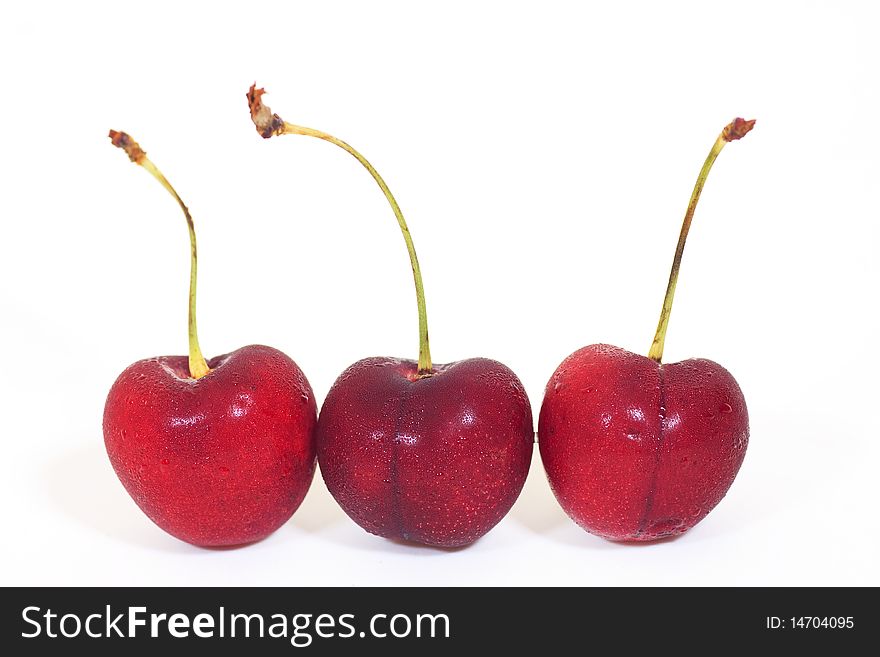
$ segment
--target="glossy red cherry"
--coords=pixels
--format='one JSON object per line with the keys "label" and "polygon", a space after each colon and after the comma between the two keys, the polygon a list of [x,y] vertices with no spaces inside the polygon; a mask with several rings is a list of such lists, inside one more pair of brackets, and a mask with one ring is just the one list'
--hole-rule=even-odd
{"label": "glossy red cherry", "polygon": [[530,405],[522,385],[512,371],[494,360],[476,358],[445,365],[433,365],[433,375],[419,378],[416,361],[369,357],[350,366],[335,383],[322,406],[318,434],[318,457],[324,481],[344,511],[367,531],[384,537],[447,547],[467,545],[486,533],[504,517],[514,503],[525,482],[533,449],[533,426]]}
{"label": "glossy red cherry", "polygon": [[257,131],[265,138],[283,134],[307,135],[333,143],[355,157],[370,173],[388,199],[398,221],[410,256],[418,306],[420,349],[418,362],[391,358],[369,358],[351,365],[335,382],[322,407],[318,423],[318,460],[327,488],[347,514],[366,530],[381,536],[443,547],[460,547],[476,540],[498,523],[509,510],[522,489],[530,465],[534,437],[531,410],[523,386],[511,370],[497,362],[479,357],[442,366],[431,363],[423,286],[417,256],[404,218],[386,183],[367,160],[352,147],[327,133],[287,123],[262,103],[263,90],[252,86],[247,97]]}
{"label": "glossy red cherry", "polygon": [[126,368],[111,388],[104,413],[104,442],[112,464],[123,485],[144,513],[167,533],[198,546],[225,546],[249,543],[265,538],[288,520],[301,503],[311,483],[315,467],[314,429],[316,422],[316,402],[308,381],[294,362],[280,351],[264,346],[248,346],[208,361],[211,372],[197,380],[190,376],[185,356],[160,357],[142,360]]}
{"label": "glossy red cherry", "polygon": [[700,358],[666,365],[609,345],[591,345],[575,352],[560,365],[548,383],[539,421],[539,444],[543,463],[555,495],[567,513],[588,531],[613,540],[645,541],[682,533],[704,518],[726,494],[742,463],[748,442],[748,416],[743,394],[733,377],[719,364]]}
{"label": "glossy red cherry", "polygon": [[538,428],[540,453],[551,487],[564,510],[587,531],[609,539],[623,541],[648,541],[684,533],[706,516],[727,493],[743,461],[749,437],[748,413],[741,389],[727,370],[710,360],[696,359],[661,365],[663,347],[685,242],[699,196],[713,162],[727,142],[743,137],[755,123],[737,118],[721,132],[701,171],[684,220],[657,331],[648,358],[608,345],[592,345],[574,352],[558,367],[546,387]]}
{"label": "glossy red cherry", "polygon": [[198,546],[235,546],[263,539],[287,521],[301,503],[314,476],[315,460],[316,403],[310,385],[297,365],[280,351],[264,346],[248,346],[206,362],[199,347],[195,317],[197,254],[194,227],[188,210],[173,188],[137,144],[127,134],[111,131],[112,142],[126,151],[132,161],[149,171],[175,198],[186,216],[191,242],[191,271],[189,305],[189,356],[165,356],[138,361],[125,369],[112,386],[105,407],[103,430],[108,457],[122,484],[148,517],[173,536]]}

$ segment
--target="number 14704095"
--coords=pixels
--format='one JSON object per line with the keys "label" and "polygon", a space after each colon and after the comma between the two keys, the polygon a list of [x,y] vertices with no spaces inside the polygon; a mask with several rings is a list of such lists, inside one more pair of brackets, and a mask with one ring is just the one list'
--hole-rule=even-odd
{"label": "number 14704095", "polygon": [[823,617],[813,616],[795,616],[787,618],[783,618],[776,616],[768,616],[766,619],[766,629],[852,629],[854,626],[854,617],[850,616],[844,617],[827,616]]}

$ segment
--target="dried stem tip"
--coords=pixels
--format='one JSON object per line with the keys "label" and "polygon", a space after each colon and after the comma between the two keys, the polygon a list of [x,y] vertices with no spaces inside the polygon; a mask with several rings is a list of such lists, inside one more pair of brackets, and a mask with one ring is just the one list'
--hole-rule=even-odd
{"label": "dried stem tip", "polygon": [[137,142],[126,133],[113,130],[109,130],[109,136],[113,145],[125,151],[131,161],[137,164],[142,164],[146,156],[146,152],[141,148]]}
{"label": "dried stem tip", "polygon": [[273,114],[270,108],[262,102],[261,98],[266,93],[263,88],[257,89],[255,83],[250,88],[247,94],[247,98],[251,116],[253,122],[257,131],[263,138],[267,139],[277,134],[281,134],[284,126],[284,121],[277,114]]}
{"label": "dried stem tip", "polygon": [[732,122],[725,127],[722,132],[722,138],[727,142],[729,142],[743,138],[754,127],[756,120],[747,120],[740,118],[735,118]]}

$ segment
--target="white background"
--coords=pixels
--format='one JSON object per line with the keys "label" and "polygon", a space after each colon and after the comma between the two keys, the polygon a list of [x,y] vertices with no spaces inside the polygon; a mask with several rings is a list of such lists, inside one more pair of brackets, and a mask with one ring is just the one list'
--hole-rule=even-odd
{"label": "white background", "polygon": [[[878,264],[878,14],[872,2],[602,3],[447,2],[441,3],[257,3],[247,10],[173,3],[18,3],[0,19],[0,221],[2,516],[0,571],[3,584],[674,584],[880,584],[878,561]],[[365,171],[347,154],[319,140],[289,137],[263,142],[251,127],[243,94],[254,80],[268,88],[267,102],[288,120],[329,131],[360,149],[385,176],[408,218],[424,272],[435,362],[487,355],[508,364],[523,380],[537,416],[546,380],[567,353],[592,342],[608,342],[645,354],[651,340],[682,215],[697,172],[720,128],[736,115],[759,119],[755,131],[723,152],[706,187],[685,256],[664,359],[707,356],[731,369],[747,395],[752,443],[729,495],[707,519],[679,540],[644,546],[615,545],[585,533],[566,518],[549,491],[538,456],[519,502],[497,528],[470,548],[450,552],[396,544],[364,533],[335,506],[319,476],[294,519],[264,542],[238,550],[201,550],[167,536],[142,515],[117,481],[104,452],[101,422],[105,394],[120,371],[138,358],[186,352],[187,237],[182,216],[169,196],[107,141],[108,128],[130,131],[175,185],[194,213],[200,244],[199,322],[202,346],[210,356],[256,342],[279,347],[301,364],[321,401],[337,374],[353,361],[371,355],[416,357],[416,308],[404,245],[386,202]]]}

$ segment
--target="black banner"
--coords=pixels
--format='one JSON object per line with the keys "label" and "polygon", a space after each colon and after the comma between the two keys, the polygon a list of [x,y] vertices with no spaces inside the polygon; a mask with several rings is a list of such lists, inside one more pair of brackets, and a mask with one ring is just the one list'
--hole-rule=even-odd
{"label": "black banner", "polygon": [[194,649],[219,654],[237,654],[254,649],[258,655],[308,654],[346,654],[360,649],[381,650],[383,654],[450,655],[449,651],[474,648],[544,654],[549,650],[587,653],[605,644],[628,650],[667,650],[684,653],[759,647],[845,650],[878,640],[878,607],[875,589],[568,588],[438,588],[270,588],[137,588],[28,588],[2,590],[2,644],[5,654],[58,654],[67,649],[81,649],[92,655],[178,654],[192,656]]}

